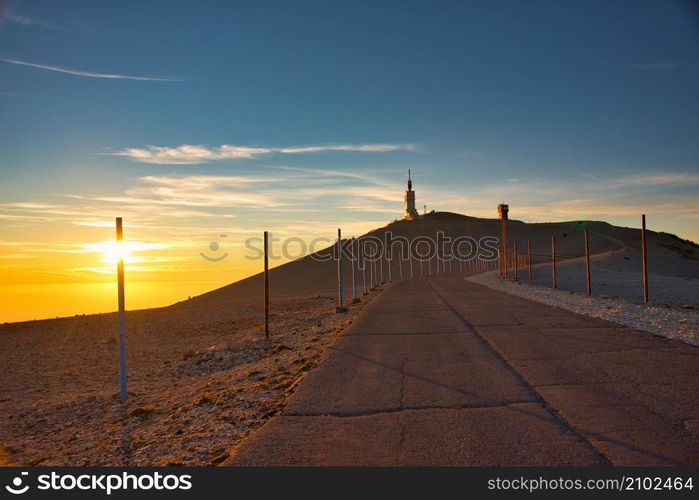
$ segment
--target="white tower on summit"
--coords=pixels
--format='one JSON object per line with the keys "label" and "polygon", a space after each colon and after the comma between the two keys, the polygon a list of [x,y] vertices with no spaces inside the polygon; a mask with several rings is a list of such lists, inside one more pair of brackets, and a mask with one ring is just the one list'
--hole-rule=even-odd
{"label": "white tower on summit", "polygon": [[405,204],[405,211],[403,219],[406,220],[415,220],[419,218],[419,214],[415,207],[415,193],[412,189],[412,184],[410,170],[409,168],[408,175],[408,188],[405,192],[404,198]]}

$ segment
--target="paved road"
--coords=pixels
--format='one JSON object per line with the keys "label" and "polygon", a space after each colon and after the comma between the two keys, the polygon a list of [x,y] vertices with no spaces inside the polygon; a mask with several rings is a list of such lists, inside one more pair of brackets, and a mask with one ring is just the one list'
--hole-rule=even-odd
{"label": "paved road", "polygon": [[459,274],[397,282],[382,292],[341,336],[321,365],[304,379],[283,412],[239,445],[226,463],[230,465],[650,465],[699,464],[699,349],[601,320],[589,318],[499,292],[464,280]]}

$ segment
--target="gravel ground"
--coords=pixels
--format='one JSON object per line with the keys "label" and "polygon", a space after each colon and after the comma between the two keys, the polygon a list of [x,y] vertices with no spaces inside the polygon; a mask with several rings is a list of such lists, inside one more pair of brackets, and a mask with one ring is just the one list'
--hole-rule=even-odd
{"label": "gravel ground", "polygon": [[[664,307],[668,305],[677,309],[686,304],[699,306],[699,261],[691,260],[675,256],[651,256],[648,263],[649,269],[649,286],[650,304]],[[618,298],[635,303],[642,303],[643,295],[642,266],[640,252],[629,249],[591,257],[591,276],[593,295],[601,297]],[[557,263],[557,287],[561,289],[586,294],[585,271],[585,263],[583,259],[568,260]],[[540,264],[533,267],[533,284],[549,286],[551,282],[551,264]],[[520,280],[526,282],[527,277],[526,268],[519,276]]]}
{"label": "gravel ground", "polygon": [[504,280],[495,272],[483,273],[466,279],[519,296],[575,312],[612,321],[669,338],[681,340],[694,345],[699,345],[699,314],[697,310],[699,303],[699,263],[680,257],[665,256],[657,258],[650,270],[657,272],[649,275],[650,303],[642,303],[642,284],[640,256],[632,250],[627,249],[619,252],[595,256],[591,262],[593,296],[586,295],[584,260],[562,261],[557,267],[557,289],[551,289],[551,270],[549,264],[539,264],[533,268],[533,286],[528,286],[526,270],[519,275],[520,281]]}
{"label": "gravel ground", "polygon": [[231,301],[181,305],[168,308],[127,312],[127,345],[129,374],[129,400],[123,405],[117,396],[117,321],[114,313],[0,325],[0,464],[47,465],[108,465],[113,466],[214,465],[224,461],[230,447],[279,411],[300,379],[320,361],[326,349],[368,301],[349,306],[347,314],[335,314],[335,295],[312,295],[271,299],[271,339],[262,336],[260,301]]}

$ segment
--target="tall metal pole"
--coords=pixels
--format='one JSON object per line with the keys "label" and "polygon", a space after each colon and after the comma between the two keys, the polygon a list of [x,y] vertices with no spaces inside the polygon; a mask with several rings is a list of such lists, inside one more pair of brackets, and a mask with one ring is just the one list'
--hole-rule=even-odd
{"label": "tall metal pole", "polygon": [[502,222],[501,231],[503,254],[501,273],[504,279],[509,276],[509,267],[508,242],[508,230],[509,208],[507,204],[502,203],[498,205],[498,215]]}
{"label": "tall metal pole", "polygon": [[268,276],[269,272],[268,259],[268,231],[264,231],[264,328],[265,338],[269,338],[269,283]]}
{"label": "tall metal pole", "polygon": [[355,252],[355,241],[356,241],[354,237],[352,237],[350,242],[351,254],[352,283],[352,295],[353,301],[357,301],[358,299],[356,284],[356,263],[357,255]]}
{"label": "tall metal pole", "polygon": [[527,240],[527,249],[528,257],[527,255],[528,271],[528,281],[529,285],[532,285],[533,278],[532,277],[532,272],[531,251],[531,240]]}
{"label": "tall metal pole", "polygon": [[587,294],[591,296],[591,273],[590,264],[589,241],[589,236],[588,231],[586,228],[584,231],[585,254],[586,260],[586,278]]}
{"label": "tall metal pole", "polygon": [[369,282],[370,290],[373,291],[374,287],[374,275],[373,256],[372,258],[369,262]]}
{"label": "tall metal pole", "polygon": [[368,289],[366,275],[366,261],[364,251],[364,244],[358,239],[358,252],[361,257],[362,273],[363,287],[364,291],[364,295],[368,295]]}
{"label": "tall metal pole", "polygon": [[410,245],[409,248],[409,262],[410,274],[410,278],[413,279],[414,277],[413,264],[412,245]]}
{"label": "tall metal pole", "polygon": [[337,257],[338,263],[338,310],[340,310],[344,307],[343,298],[343,270],[342,265],[341,230],[342,229],[338,228],[338,232],[337,249],[338,253]]}
{"label": "tall metal pole", "polygon": [[390,283],[392,283],[392,260],[393,262],[392,254],[392,249],[388,249],[391,250],[387,254],[387,261],[388,281]]}
{"label": "tall metal pole", "polygon": [[555,236],[551,236],[552,259],[552,288],[557,288],[556,264],[556,249]]}
{"label": "tall metal pole", "polygon": [[123,234],[122,217],[116,219],[116,238],[118,247],[121,249],[117,263],[118,287],[118,306],[119,310],[118,314],[119,324],[119,362],[120,384],[120,397],[123,402],[127,397],[127,377],[126,354],[126,345],[125,338],[126,334],[125,315],[124,269]]}
{"label": "tall metal pole", "polygon": [[500,245],[498,255],[498,269],[500,277],[504,276],[503,275],[502,266],[502,250]]}
{"label": "tall metal pole", "polygon": [[385,283],[384,279],[383,262],[383,250],[379,260],[380,272],[380,283],[383,284]]}
{"label": "tall metal pole", "polygon": [[379,284],[378,271],[378,267],[376,257],[378,257],[378,246],[376,246],[376,250],[374,254],[374,258],[372,262],[373,266],[373,284],[375,288],[378,288]]}
{"label": "tall metal pole", "polygon": [[647,251],[646,228],[646,217],[644,213],[642,216],[642,261],[643,283],[643,299],[646,304],[649,300],[648,284],[647,261]]}
{"label": "tall metal pole", "polygon": [[517,244],[515,240],[513,243],[513,248],[514,268],[514,280],[517,281],[518,277],[518,261]]}

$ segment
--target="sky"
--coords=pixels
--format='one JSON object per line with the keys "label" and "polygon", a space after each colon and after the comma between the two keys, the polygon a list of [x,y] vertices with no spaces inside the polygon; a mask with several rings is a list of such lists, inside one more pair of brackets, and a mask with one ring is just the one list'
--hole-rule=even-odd
{"label": "sky", "polygon": [[0,0],[0,322],[115,310],[116,304],[113,255],[114,217],[123,216],[130,255],[127,259],[127,308],[163,306],[259,272],[261,261],[249,259],[245,242],[267,230],[280,239],[291,238],[286,258],[274,259],[273,266],[304,253],[315,238],[332,238],[339,226],[347,236],[357,235],[401,217],[407,169],[412,169],[418,207],[495,218],[497,203],[508,202],[511,218],[532,222],[592,219],[638,228],[641,213],[647,214],[649,228],[699,241],[699,12],[695,1],[403,1],[123,1],[119,2]]}

